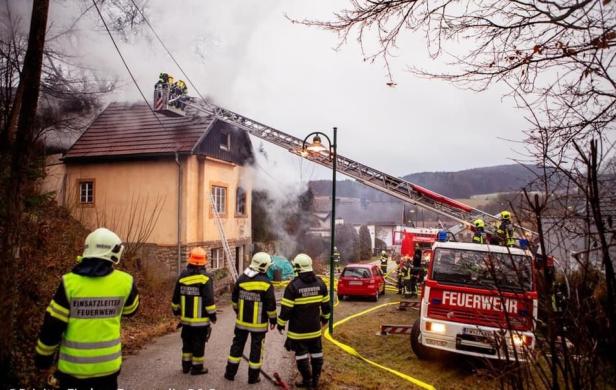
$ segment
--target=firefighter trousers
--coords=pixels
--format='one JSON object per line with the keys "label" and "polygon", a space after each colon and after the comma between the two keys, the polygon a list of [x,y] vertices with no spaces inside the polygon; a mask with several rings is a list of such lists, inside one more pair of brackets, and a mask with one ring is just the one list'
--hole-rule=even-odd
{"label": "firefighter trousers", "polygon": [[225,373],[225,379],[233,380],[238,370],[245,344],[249,335],[251,336],[249,361],[248,382],[251,383],[256,383],[259,379],[260,370],[262,365],[263,357],[263,350],[266,332],[253,332],[235,327],[234,338],[231,346]]}
{"label": "firefighter trousers", "polygon": [[296,363],[299,371],[302,377],[302,385],[307,386],[318,387],[318,384],[323,364],[323,353],[321,337],[302,340],[291,340],[287,339],[287,344],[295,353]]}
{"label": "firefighter trousers", "polygon": [[203,367],[204,363],[204,349],[210,333],[210,326],[195,327],[193,326],[183,325],[181,334],[182,342],[182,365],[184,372],[192,367],[197,370]]}

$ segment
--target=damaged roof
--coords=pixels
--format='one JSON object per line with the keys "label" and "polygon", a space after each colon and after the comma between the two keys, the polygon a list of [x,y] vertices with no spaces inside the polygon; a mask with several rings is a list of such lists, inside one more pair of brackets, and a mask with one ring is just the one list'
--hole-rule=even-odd
{"label": "damaged roof", "polygon": [[217,120],[211,116],[179,116],[175,117],[152,113],[145,103],[130,104],[112,103],[99,115],[67,152],[64,157],[65,160],[74,160],[166,155],[177,153],[190,153],[204,137],[213,123]]}

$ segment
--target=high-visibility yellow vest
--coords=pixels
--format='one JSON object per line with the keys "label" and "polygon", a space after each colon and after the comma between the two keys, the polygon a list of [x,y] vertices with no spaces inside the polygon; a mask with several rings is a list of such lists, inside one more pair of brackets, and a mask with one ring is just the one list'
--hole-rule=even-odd
{"label": "high-visibility yellow vest", "polygon": [[63,282],[67,298],[70,305],[67,327],[60,345],[58,367],[59,371],[78,378],[88,378],[105,376],[113,374],[120,370],[122,361],[121,352],[120,325],[123,308],[126,300],[129,296],[133,282],[132,276],[122,271],[115,270],[109,274],[101,277],[91,277],[70,273],[63,276]]}

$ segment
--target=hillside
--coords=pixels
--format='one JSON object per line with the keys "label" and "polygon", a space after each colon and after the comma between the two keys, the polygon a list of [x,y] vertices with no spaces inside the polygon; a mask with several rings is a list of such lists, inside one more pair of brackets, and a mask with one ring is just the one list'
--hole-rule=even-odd
{"label": "hillside", "polygon": [[[529,165],[511,164],[471,169],[453,172],[423,172],[406,175],[402,178],[452,198],[468,198],[473,195],[490,193],[518,191],[536,178],[539,168]],[[376,201],[382,201],[393,200],[393,198],[380,192],[367,187],[351,180],[338,181],[336,190],[338,196],[365,199]],[[328,196],[331,192],[331,181],[326,180],[310,181],[310,186],[315,196]]]}

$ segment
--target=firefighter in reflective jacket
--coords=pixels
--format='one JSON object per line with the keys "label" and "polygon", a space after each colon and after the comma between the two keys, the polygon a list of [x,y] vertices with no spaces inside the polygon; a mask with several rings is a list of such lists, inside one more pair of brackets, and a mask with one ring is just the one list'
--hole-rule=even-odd
{"label": "firefighter in reflective jacket", "polygon": [[404,295],[408,295],[412,294],[413,290],[412,289],[413,267],[413,263],[411,258],[407,256],[404,266],[403,282],[404,288]]}
{"label": "firefighter in reflective jacket", "polygon": [[308,387],[317,388],[323,363],[323,353],[321,339],[321,326],[326,324],[330,317],[330,299],[327,288],[321,279],[317,277],[313,271],[311,258],[305,254],[298,254],[293,261],[294,266],[298,271],[298,276],[286,286],[281,304],[281,311],[278,320],[278,330],[282,334],[288,321],[288,330],[285,345],[286,349],[294,351],[298,369],[302,377],[302,382],[296,383],[296,387]]}
{"label": "firefighter in reflective jacket", "polygon": [[206,251],[200,246],[192,249],[187,260],[188,265],[179,277],[176,283],[172,300],[172,309],[174,314],[180,316],[182,328],[182,369],[184,373],[190,372],[193,376],[207,373],[208,369],[204,367],[204,348],[211,332],[210,323],[216,323],[216,308],[214,300],[213,278],[204,271],[207,260]]}
{"label": "firefighter in reflective jacket", "polygon": [[500,212],[500,223],[497,229],[497,234],[500,240],[500,245],[511,247],[515,245],[516,241],[513,235],[514,235],[513,226],[511,220],[511,213],[506,210]]}
{"label": "firefighter in reflective jacket", "polygon": [[56,351],[59,347],[57,367],[55,378],[62,388],[117,389],[117,377],[120,370],[122,361],[120,332],[122,316],[134,315],[139,305],[139,297],[132,276],[124,272],[114,269],[113,265],[119,263],[124,248],[120,239],[116,234],[105,228],[99,228],[89,234],[86,239],[84,252],[71,272],[63,275],[59,286],[47,308],[35,351],[35,363],[38,368],[46,370],[53,364]]}
{"label": "firefighter in reflective jacket", "polygon": [[475,227],[474,230],[474,234],[472,240],[473,243],[484,244],[486,243],[485,223],[483,219],[476,219],[473,223]]}
{"label": "firefighter in reflective jacket", "polygon": [[387,254],[386,251],[382,251],[381,253],[380,262],[380,267],[383,274],[385,275],[387,272],[388,261],[389,259]]}
{"label": "firefighter in reflective jacket", "polygon": [[239,277],[234,286],[232,294],[232,302],[233,308],[237,315],[235,325],[234,337],[232,343],[224,377],[229,380],[233,381],[237,372],[242,356],[243,350],[249,334],[251,338],[249,362],[248,383],[252,384],[260,382],[259,376],[263,360],[263,345],[269,322],[269,328],[274,329],[277,317],[274,288],[265,273],[272,264],[271,258],[267,253],[259,252],[252,257],[251,264]]}

